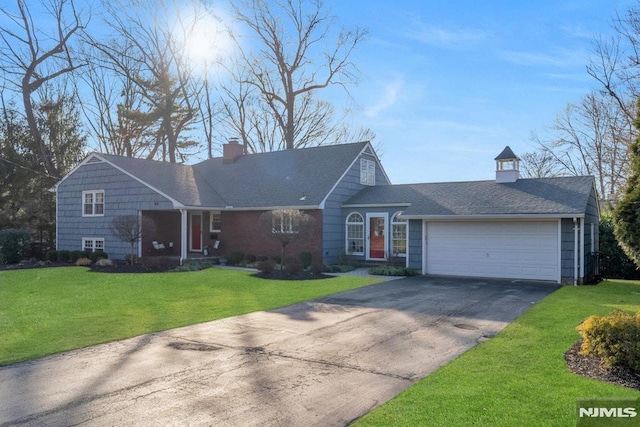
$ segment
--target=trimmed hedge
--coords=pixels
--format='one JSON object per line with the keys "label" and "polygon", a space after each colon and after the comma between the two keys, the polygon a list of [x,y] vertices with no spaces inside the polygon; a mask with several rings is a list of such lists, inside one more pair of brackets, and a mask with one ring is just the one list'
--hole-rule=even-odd
{"label": "trimmed hedge", "polygon": [[633,314],[617,310],[606,316],[590,316],[576,328],[583,338],[579,354],[595,356],[600,358],[604,366],[608,368],[617,367],[629,368],[640,373],[640,313]]}
{"label": "trimmed hedge", "polygon": [[373,275],[394,276],[415,276],[418,274],[416,270],[410,268],[393,266],[386,265],[384,266],[373,267],[368,270],[369,274]]}

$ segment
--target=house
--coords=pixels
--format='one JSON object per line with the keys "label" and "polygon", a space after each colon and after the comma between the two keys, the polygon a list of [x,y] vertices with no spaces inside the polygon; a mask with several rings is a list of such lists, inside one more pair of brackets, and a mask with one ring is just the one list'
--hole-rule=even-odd
{"label": "house", "polygon": [[175,164],[96,153],[90,154],[56,185],[57,201],[57,249],[105,251],[113,258],[124,258],[131,248],[111,235],[109,225],[113,218],[122,215],[138,215],[155,226],[143,225],[142,237],[135,248],[139,256],[156,253],[152,241],[162,242],[166,254],[187,258],[212,251],[221,255],[239,252],[261,255],[278,254],[278,244],[264,236],[259,229],[259,216],[266,211],[276,209],[301,209],[315,218],[315,230],[306,241],[293,243],[287,250],[291,253],[310,252],[314,260],[334,264],[342,254],[367,261],[383,261],[392,256],[405,260],[406,266],[428,274],[544,280],[566,283],[583,283],[593,272],[592,253],[597,252],[599,212],[593,177],[564,177],[533,179],[519,179],[519,159],[508,146],[496,159],[496,178],[488,181],[392,185],[372,145],[366,142],[245,155],[242,145],[233,141],[223,146],[223,156],[191,165]]}

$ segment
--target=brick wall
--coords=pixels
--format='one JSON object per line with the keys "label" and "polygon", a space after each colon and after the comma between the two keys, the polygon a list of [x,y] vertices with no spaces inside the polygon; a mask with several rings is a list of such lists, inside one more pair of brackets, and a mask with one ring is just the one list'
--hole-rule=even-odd
{"label": "brick wall", "polygon": [[[264,235],[260,228],[260,215],[265,211],[257,211],[237,212],[222,212],[222,231],[218,233],[220,242],[219,254],[227,256],[233,252],[242,252],[246,254],[273,256],[281,254],[281,246],[279,242]],[[311,252],[313,261],[322,261],[322,210],[309,210],[304,212],[315,218],[315,229],[309,238],[304,241],[296,241],[287,246],[284,257],[299,257],[300,252],[305,251]]]}

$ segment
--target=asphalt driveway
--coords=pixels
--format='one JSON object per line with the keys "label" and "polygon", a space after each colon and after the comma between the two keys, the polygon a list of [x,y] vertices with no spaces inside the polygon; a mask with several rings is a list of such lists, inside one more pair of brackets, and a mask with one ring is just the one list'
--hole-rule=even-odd
{"label": "asphalt driveway", "polygon": [[275,310],[250,314],[105,344],[0,368],[0,426],[20,425],[55,426],[82,425],[98,426],[145,425],[288,426],[296,425],[343,426],[384,402],[468,349],[491,337],[542,298],[558,288],[554,284],[495,280],[416,277],[387,282]]}

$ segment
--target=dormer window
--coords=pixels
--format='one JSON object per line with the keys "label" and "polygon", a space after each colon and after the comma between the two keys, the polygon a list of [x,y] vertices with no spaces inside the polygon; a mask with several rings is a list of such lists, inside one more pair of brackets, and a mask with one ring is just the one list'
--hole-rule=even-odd
{"label": "dormer window", "polygon": [[371,160],[364,159],[360,159],[360,184],[372,186],[375,185],[375,162]]}

